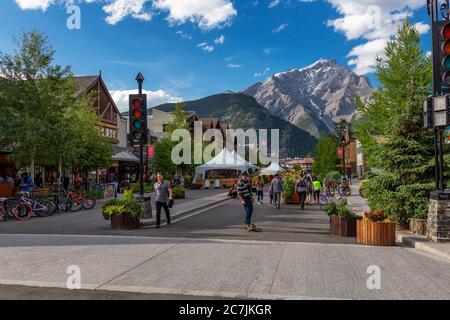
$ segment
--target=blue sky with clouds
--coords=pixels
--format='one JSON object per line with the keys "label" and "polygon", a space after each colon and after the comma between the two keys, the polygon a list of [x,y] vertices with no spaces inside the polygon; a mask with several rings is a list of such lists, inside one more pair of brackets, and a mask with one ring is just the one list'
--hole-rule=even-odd
{"label": "blue sky with clouds", "polygon": [[[394,33],[396,26],[408,16],[422,34],[424,50],[429,51],[430,36],[424,0],[189,0],[1,0],[0,5],[0,51],[11,52],[13,46],[12,37],[19,36],[22,31],[37,29],[45,33],[56,50],[56,62],[63,65],[70,64],[75,74],[82,75],[98,74],[101,69],[103,76],[119,105],[126,104],[126,96],[135,86],[134,77],[140,70],[147,79],[145,87],[151,97],[150,105],[180,99],[193,99],[228,90],[240,90],[264,79],[274,73],[307,65],[320,58],[332,58],[361,74],[367,74],[375,84],[376,80],[371,72],[375,55],[382,54],[385,42]],[[81,30],[69,30],[66,26],[67,17],[66,5],[77,4],[81,10]]]}

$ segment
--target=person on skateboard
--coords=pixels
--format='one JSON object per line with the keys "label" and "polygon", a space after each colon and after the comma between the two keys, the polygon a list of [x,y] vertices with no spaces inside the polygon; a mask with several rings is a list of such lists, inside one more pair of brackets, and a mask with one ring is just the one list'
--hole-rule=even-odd
{"label": "person on skateboard", "polygon": [[244,228],[249,231],[256,230],[256,227],[251,221],[253,213],[253,206],[254,200],[252,192],[252,184],[250,180],[247,172],[242,172],[241,179],[238,185],[238,195],[242,205],[244,206],[245,212],[245,223]]}

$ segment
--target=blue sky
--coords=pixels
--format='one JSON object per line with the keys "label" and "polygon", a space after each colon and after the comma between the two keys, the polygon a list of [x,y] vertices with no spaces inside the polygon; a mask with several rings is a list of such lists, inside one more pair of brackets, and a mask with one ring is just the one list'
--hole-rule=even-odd
{"label": "blue sky", "polygon": [[[119,105],[123,105],[127,94],[135,87],[134,77],[140,70],[146,78],[145,88],[151,97],[150,105],[180,99],[193,99],[228,90],[240,90],[264,79],[274,73],[308,65],[320,58],[332,58],[361,74],[366,74],[376,85],[376,80],[371,70],[374,56],[382,53],[383,44],[391,36],[402,19],[409,17],[422,33],[424,50],[428,51],[430,47],[430,33],[427,27],[426,0],[246,0],[240,1],[222,0],[1,0],[0,5],[0,51],[11,52],[13,46],[12,37],[18,37],[22,31],[37,29],[45,33],[56,50],[56,63],[64,65],[71,65],[75,74],[82,75],[102,74]],[[68,2],[77,4],[81,10],[81,30],[69,30],[66,26],[67,18],[66,7]]]}

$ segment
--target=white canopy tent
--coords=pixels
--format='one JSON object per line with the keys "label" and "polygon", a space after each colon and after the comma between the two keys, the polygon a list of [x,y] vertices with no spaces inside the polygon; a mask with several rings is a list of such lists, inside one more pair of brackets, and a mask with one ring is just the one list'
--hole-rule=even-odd
{"label": "white canopy tent", "polygon": [[278,164],[279,163],[272,162],[270,166],[262,170],[261,171],[261,175],[267,176],[271,176],[276,174],[285,172],[287,171]]}
{"label": "white canopy tent", "polygon": [[258,169],[258,167],[250,163],[241,157],[237,152],[224,149],[221,153],[207,163],[196,168],[196,177],[200,178],[204,178],[207,171],[218,170],[228,170],[247,171],[251,169],[254,171]]}

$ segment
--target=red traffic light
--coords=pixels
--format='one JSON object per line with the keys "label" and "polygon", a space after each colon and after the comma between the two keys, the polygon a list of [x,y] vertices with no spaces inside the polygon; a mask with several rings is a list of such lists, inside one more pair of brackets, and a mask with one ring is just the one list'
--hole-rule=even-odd
{"label": "red traffic light", "polygon": [[446,25],[445,25],[443,29],[442,30],[442,36],[446,39],[450,39],[450,23]]}
{"label": "red traffic light", "polygon": [[142,104],[142,100],[138,98],[136,98],[132,100],[132,104],[134,108],[141,108],[143,103]]}

